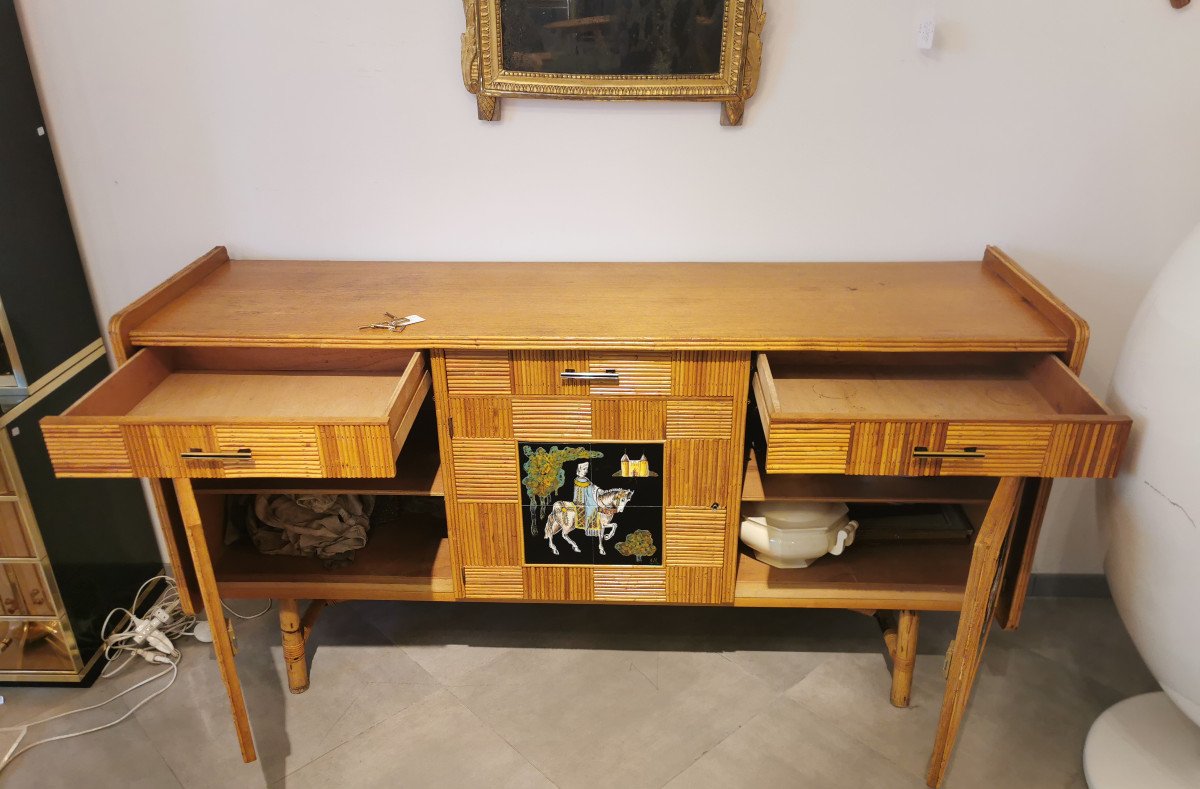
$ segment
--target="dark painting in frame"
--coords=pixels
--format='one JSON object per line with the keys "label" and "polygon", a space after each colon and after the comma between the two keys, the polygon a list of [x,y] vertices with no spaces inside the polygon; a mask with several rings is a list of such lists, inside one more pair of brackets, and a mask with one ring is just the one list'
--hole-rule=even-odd
{"label": "dark painting in frame", "polygon": [[572,99],[721,101],[723,124],[741,125],[746,102],[756,90],[762,50],[763,0],[464,0],[467,27],[462,44],[463,83],[476,96],[480,119],[498,120],[501,98],[522,97]]}

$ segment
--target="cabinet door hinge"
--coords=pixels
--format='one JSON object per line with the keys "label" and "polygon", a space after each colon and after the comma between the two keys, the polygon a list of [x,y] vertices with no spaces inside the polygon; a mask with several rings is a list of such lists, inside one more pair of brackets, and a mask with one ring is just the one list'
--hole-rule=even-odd
{"label": "cabinet door hinge", "polygon": [[455,434],[454,427],[454,421],[452,417],[449,417],[447,421],[448,421],[448,427],[449,437],[453,438]]}

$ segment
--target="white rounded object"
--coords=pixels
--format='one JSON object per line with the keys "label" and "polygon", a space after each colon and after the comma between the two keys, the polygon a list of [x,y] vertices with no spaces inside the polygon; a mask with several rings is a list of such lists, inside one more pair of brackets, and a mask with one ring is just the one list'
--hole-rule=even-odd
{"label": "white rounded object", "polygon": [[[1105,567],[1116,607],[1141,656],[1165,692],[1187,718],[1163,712],[1162,726],[1183,726],[1188,718],[1200,726],[1200,629],[1193,624],[1196,601],[1200,599],[1200,417],[1197,406],[1200,394],[1200,231],[1198,226],[1161,271],[1137,314],[1118,363],[1109,400],[1112,408],[1135,419],[1130,444],[1118,479],[1098,485],[1098,515],[1110,538]],[[1113,758],[1139,759],[1132,751]],[[1200,787],[1200,773],[1190,785]],[[1087,764],[1089,775],[1100,768]],[[1196,736],[1194,730],[1180,736]]]}
{"label": "white rounded object", "polygon": [[839,502],[824,503],[773,503],[749,504],[744,507],[741,534],[742,541],[753,550],[758,559],[772,566],[786,569],[807,567],[814,561],[828,553],[839,555],[852,543],[859,524],[849,519],[847,507]]}
{"label": "white rounded object", "polygon": [[1095,722],[1089,731],[1084,750],[1085,778],[1090,789],[1129,789],[1133,787],[1160,789],[1194,789],[1200,785],[1200,731],[1163,692],[1154,692],[1127,699],[1106,710]]}

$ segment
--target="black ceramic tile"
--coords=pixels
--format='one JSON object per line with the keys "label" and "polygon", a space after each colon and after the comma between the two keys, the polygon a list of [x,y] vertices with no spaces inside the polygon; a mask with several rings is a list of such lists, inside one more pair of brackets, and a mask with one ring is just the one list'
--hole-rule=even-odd
{"label": "black ceramic tile", "polygon": [[663,560],[662,546],[664,449],[662,443],[593,443],[592,448],[602,452],[604,456],[593,461],[596,484],[604,488],[631,491],[623,511],[612,516],[610,525],[616,526],[604,542],[605,555],[597,553],[594,562],[601,565],[661,565]]}
{"label": "black ceramic tile", "polygon": [[663,446],[656,443],[522,443],[518,445],[522,488],[524,557],[526,564],[611,565],[662,565]]}

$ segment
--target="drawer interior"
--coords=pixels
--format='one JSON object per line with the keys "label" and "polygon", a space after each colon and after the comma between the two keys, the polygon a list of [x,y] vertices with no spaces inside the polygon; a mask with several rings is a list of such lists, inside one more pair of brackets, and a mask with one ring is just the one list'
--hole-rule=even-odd
{"label": "drawer interior", "polygon": [[758,357],[756,386],[770,415],[807,418],[986,420],[1053,420],[1063,417],[1111,417],[1111,413],[1083,385],[1057,357],[1046,355],[1012,354],[968,355],[899,354],[763,354]]}
{"label": "drawer interior", "polygon": [[324,353],[315,356],[286,352],[265,356],[259,350],[221,349],[199,352],[188,349],[150,348],[139,351],[133,358],[64,413],[63,418],[97,418],[103,421],[151,423],[271,422],[370,423],[385,421],[394,429],[399,425],[426,376],[422,354],[406,351],[367,355],[354,351],[339,360],[337,354]]}

